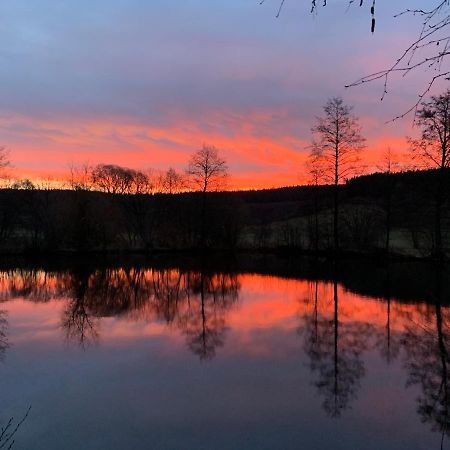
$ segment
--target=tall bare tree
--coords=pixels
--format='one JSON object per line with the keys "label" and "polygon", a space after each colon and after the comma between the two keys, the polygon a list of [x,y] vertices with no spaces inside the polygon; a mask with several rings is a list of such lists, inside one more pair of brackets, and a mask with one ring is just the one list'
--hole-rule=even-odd
{"label": "tall bare tree", "polygon": [[207,192],[214,190],[218,190],[223,186],[228,174],[228,168],[225,160],[220,156],[217,148],[209,145],[203,145],[203,147],[192,155],[189,162],[187,173],[191,180],[193,185],[201,192],[200,221],[200,243],[202,248],[205,247],[206,241],[207,198]]}
{"label": "tall bare tree", "polygon": [[226,179],[228,172],[228,168],[225,160],[220,156],[217,148],[210,145],[203,145],[203,147],[192,155],[190,159],[187,172],[195,186],[204,193],[208,191],[221,189]]}
{"label": "tall bare tree", "polygon": [[339,250],[339,185],[350,176],[355,174],[358,168],[360,157],[359,153],[365,146],[365,138],[362,136],[358,118],[352,114],[352,107],[345,104],[342,98],[336,97],[328,100],[323,109],[325,114],[317,119],[317,124],[311,129],[313,137],[310,157],[311,161],[319,163],[322,168],[324,181],[334,185],[334,205],[333,223],[334,249]]}
{"label": "tall bare tree", "polygon": [[450,167],[450,89],[438,96],[432,96],[430,100],[422,103],[420,108],[417,112],[417,123],[421,129],[421,136],[417,139],[409,139],[410,146],[414,156],[417,159],[427,167],[433,167],[438,169],[438,179],[435,191],[435,241],[434,245],[435,254],[438,255],[442,253],[442,221],[445,186],[445,179]]}

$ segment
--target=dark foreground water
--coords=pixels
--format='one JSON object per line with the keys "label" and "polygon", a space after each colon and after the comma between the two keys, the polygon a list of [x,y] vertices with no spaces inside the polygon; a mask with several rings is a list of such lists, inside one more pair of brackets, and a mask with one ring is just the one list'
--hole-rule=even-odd
{"label": "dark foreground water", "polygon": [[261,270],[258,265],[246,269],[229,267],[217,269],[207,263],[190,266],[139,264],[93,266],[79,261],[74,267],[10,266],[0,271],[1,322],[0,419],[3,426],[14,416],[9,432],[31,406],[31,410],[15,435],[14,449],[50,450],[145,449],[348,449],[401,450],[450,448],[450,316],[447,273],[420,266],[397,265],[391,268],[339,264],[331,269],[300,262],[281,265],[266,259]]}

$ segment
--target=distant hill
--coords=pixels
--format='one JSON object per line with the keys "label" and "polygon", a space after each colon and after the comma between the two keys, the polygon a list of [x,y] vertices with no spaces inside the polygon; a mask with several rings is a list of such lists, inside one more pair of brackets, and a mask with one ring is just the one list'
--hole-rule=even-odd
{"label": "distant hill", "polygon": [[[203,199],[200,193],[140,195],[115,195],[92,191],[17,189],[0,189],[0,250],[4,252],[89,251],[118,251],[188,250],[198,248],[201,240],[205,248],[235,250],[270,250],[311,251],[317,248],[322,253],[330,249],[333,186],[320,186],[297,186],[273,189],[211,193],[207,194],[203,211]],[[433,170],[389,174],[377,173],[354,178],[338,188],[343,212],[340,217],[343,249],[354,252],[371,253],[383,250],[386,232],[386,214],[389,209],[393,253],[417,256],[428,256],[433,243],[434,197],[437,184],[437,172]],[[444,230],[445,246],[449,248],[450,221],[448,204],[449,198],[445,195],[444,214]],[[445,194],[450,191],[450,177],[447,172],[444,186]]]}

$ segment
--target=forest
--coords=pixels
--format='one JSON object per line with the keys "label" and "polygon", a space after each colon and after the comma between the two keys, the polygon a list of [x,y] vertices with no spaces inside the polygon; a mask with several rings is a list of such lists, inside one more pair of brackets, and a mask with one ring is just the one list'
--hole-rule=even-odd
{"label": "forest", "polygon": [[[300,186],[250,191],[155,193],[130,193],[69,189],[37,188],[25,184],[0,190],[0,239],[2,253],[89,252],[108,252],[115,251],[138,252],[206,250],[237,251],[281,251],[326,253],[334,250],[333,231],[333,211],[334,189],[331,185]],[[353,178],[339,185],[340,210],[339,251],[366,254],[385,253],[414,257],[427,257],[432,255],[436,245],[434,237],[434,198],[437,186],[441,181],[437,170],[420,170],[397,173],[378,173]],[[444,198],[442,222],[443,226],[444,248],[448,250],[449,227],[448,196]],[[444,193],[450,192],[450,173],[445,172]]]}

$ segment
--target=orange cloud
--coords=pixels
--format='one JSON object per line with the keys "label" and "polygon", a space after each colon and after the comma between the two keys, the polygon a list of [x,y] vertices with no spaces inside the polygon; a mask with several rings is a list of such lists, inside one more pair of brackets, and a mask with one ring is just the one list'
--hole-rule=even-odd
{"label": "orange cloud", "polygon": [[[70,120],[66,118],[56,121],[18,116],[0,117],[0,127],[5,137],[4,144],[10,149],[16,176],[33,178],[42,177],[65,178],[70,163],[112,163],[135,168],[152,168],[164,170],[171,166],[181,170],[185,168],[190,154],[206,143],[214,145],[219,148],[229,164],[231,177],[228,187],[232,189],[243,189],[277,187],[308,182],[304,167],[307,156],[310,136],[306,133],[301,138],[297,130],[297,124],[305,130],[309,126],[283,108],[254,110],[246,114],[223,111],[213,112],[206,117],[188,117],[175,111],[166,124],[133,123],[129,118],[112,117],[108,119],[86,119]],[[370,138],[368,147],[364,155],[364,161],[370,169],[376,168],[381,156],[389,145],[395,150],[405,148],[405,140],[397,134],[380,134],[375,120],[364,116],[362,122],[367,135],[377,134]]]}

